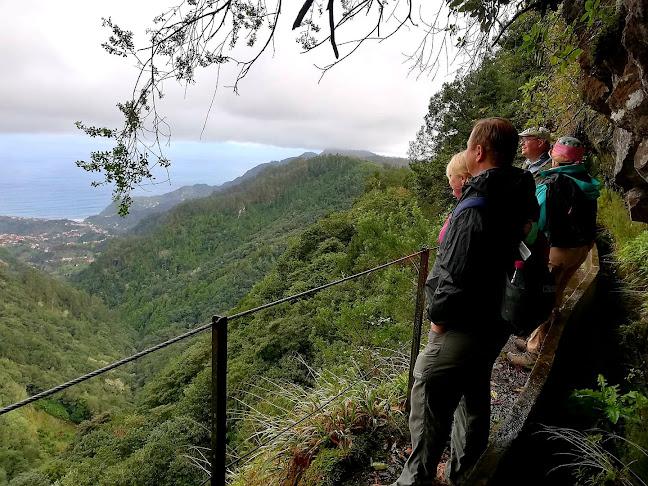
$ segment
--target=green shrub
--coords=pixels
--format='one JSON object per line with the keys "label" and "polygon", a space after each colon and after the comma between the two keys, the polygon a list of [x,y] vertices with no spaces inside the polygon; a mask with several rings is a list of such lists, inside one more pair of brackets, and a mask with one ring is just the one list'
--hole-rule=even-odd
{"label": "green shrub", "polygon": [[15,477],[11,480],[8,486],[50,486],[51,483],[47,475],[37,472],[32,471],[30,472],[22,473]]}
{"label": "green shrub", "polygon": [[[632,485],[645,483],[637,482],[638,478],[647,477],[648,467],[648,451],[644,448],[648,441],[648,398],[638,390],[633,390],[622,393],[620,385],[608,385],[604,377],[599,375],[598,380],[599,390],[587,389],[575,390],[571,396],[581,405],[581,410],[590,415],[595,426],[601,428],[584,432],[568,429],[546,427],[546,432],[553,438],[568,441],[571,451],[566,454],[574,459],[563,466],[572,468],[579,484],[606,485],[611,484]],[[633,371],[627,381],[632,381],[637,373]]]}
{"label": "green shrub", "polygon": [[51,415],[62,419],[70,422],[70,416],[64,405],[58,402],[51,399],[42,399],[34,403],[34,409],[40,409]]}
{"label": "green shrub", "polygon": [[648,404],[648,399],[642,394],[635,390],[621,394],[619,385],[608,385],[604,377],[599,374],[598,379],[599,390],[587,389],[575,390],[571,396],[586,409],[595,415],[597,420],[597,426],[602,426],[608,428],[610,424],[615,425],[622,421],[627,424],[634,423],[638,423],[642,421],[642,412]]}
{"label": "green shrub", "polygon": [[647,229],[646,223],[634,222],[630,220],[629,212],[622,198],[617,192],[607,189],[602,189],[600,198],[598,200],[598,222],[606,228],[613,236],[616,241],[617,247],[622,247],[635,238]]}

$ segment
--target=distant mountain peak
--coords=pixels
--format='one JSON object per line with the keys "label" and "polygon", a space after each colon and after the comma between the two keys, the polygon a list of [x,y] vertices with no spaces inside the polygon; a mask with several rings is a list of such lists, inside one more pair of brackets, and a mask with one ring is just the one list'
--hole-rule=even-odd
{"label": "distant mountain peak", "polygon": [[384,167],[390,166],[393,167],[405,167],[409,165],[409,160],[405,158],[379,155],[367,150],[344,149],[328,148],[323,150],[320,155],[336,155],[358,158],[382,165]]}
{"label": "distant mountain peak", "polygon": [[333,155],[336,154],[344,156],[349,156],[361,158],[368,157],[374,157],[378,154],[365,150],[345,149],[331,148],[327,148],[322,151],[320,155],[325,155],[329,154]]}

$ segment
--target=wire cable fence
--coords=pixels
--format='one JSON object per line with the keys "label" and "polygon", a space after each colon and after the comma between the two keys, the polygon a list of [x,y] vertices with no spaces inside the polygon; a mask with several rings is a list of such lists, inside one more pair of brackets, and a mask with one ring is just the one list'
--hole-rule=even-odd
{"label": "wire cable fence", "polygon": [[[4,414],[22,407],[41,399],[52,395],[133,361],[164,348],[170,345],[198,334],[213,327],[213,321],[147,349],[81,376],[52,388],[0,409],[0,416]],[[238,313],[228,317],[229,321],[284,303],[293,301],[313,294],[330,287],[368,274],[384,268],[414,258],[422,253],[418,252],[393,261],[338,280],[291,296]]]}
{"label": "wire cable fence", "polygon": [[52,388],[0,409],[0,416],[83,382],[202,332],[211,329],[212,333],[212,447],[212,475],[200,484],[205,484],[210,480],[212,485],[224,485],[226,471],[248,458],[258,450],[314,415],[376,371],[378,365],[367,372],[337,395],[330,399],[317,409],[269,439],[255,449],[227,464],[225,462],[226,393],[227,333],[228,322],[286,302],[291,302],[314,294],[328,288],[372,273],[385,268],[419,257],[417,298],[412,339],[405,343],[387,359],[392,357],[410,343],[412,347],[408,384],[408,403],[411,390],[413,365],[420,346],[420,338],[422,319],[425,279],[427,272],[430,252],[439,248],[424,248],[420,251],[306,291],[293,295],[229,316],[213,316],[212,321],[161,343]]}
{"label": "wire cable fence", "polygon": [[122,359],[111,364],[74,379],[15,403],[4,408],[0,409],[0,416],[4,414],[27,405],[38,400],[49,396],[90,379],[147,355],[164,348],[170,345],[195,335],[212,327],[213,323],[209,323],[194,329],[190,331],[128,357]]}
{"label": "wire cable fence", "polygon": [[312,289],[266,304],[233,315],[228,317],[228,320],[232,320],[238,318],[287,302],[296,300],[302,297],[308,296],[330,287],[352,280],[379,270],[413,258],[420,255],[424,250],[401,258],[378,266],[364,271]]}

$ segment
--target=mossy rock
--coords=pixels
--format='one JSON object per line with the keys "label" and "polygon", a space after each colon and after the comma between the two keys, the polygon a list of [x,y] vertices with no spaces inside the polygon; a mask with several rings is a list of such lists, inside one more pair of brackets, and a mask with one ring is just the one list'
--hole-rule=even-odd
{"label": "mossy rock", "polygon": [[617,61],[623,58],[621,55],[622,46],[620,42],[625,24],[625,16],[619,11],[605,19],[598,32],[592,41],[591,46],[592,58],[594,66],[607,65],[611,62]]}
{"label": "mossy rock", "polygon": [[399,427],[395,430],[390,427],[379,427],[353,437],[351,448],[346,452],[339,449],[323,449],[318,452],[316,457],[299,481],[299,486],[354,486],[358,485],[358,477],[363,475],[368,471],[373,471],[371,464],[372,460],[377,461],[388,461],[390,454],[383,447],[389,437],[396,435],[400,436]]}
{"label": "mossy rock", "polygon": [[322,449],[317,454],[315,459],[303,475],[299,483],[302,486],[332,486],[340,484],[341,479],[344,475],[346,468],[344,464],[346,457],[344,453],[339,449]]}

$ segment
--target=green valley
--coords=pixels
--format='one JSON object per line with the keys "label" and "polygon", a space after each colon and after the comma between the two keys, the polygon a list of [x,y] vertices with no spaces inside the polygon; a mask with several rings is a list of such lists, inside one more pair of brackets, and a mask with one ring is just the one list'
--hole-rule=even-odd
{"label": "green valley", "polygon": [[[80,275],[82,285],[105,285],[91,290],[101,292],[139,326],[144,342],[180,332],[182,327],[194,326],[218,310],[230,314],[287,296],[417,251],[434,238],[439,225],[424,216],[413,193],[407,189],[409,169],[382,169],[362,161],[336,156],[322,156],[264,172],[245,190],[246,201],[240,193],[217,195],[176,208],[156,227],[139,236],[112,242],[126,258],[118,261],[116,250],[110,248],[89,270],[105,275],[115,271],[113,278],[100,280],[85,272]],[[326,290],[312,298],[270,309],[231,324],[229,344],[230,446],[241,454],[254,448],[255,424],[244,419],[257,404],[273,415],[277,410],[272,387],[313,386],[317,382],[311,370],[328,369],[339,373],[359,362],[367,364],[378,358],[374,350],[400,347],[410,339],[417,273],[416,265],[406,262],[376,274]],[[137,393],[135,410],[86,429],[69,450],[47,468],[48,474],[66,484],[197,484],[205,475],[189,458],[198,461],[200,448],[207,447],[211,372],[209,338],[196,338],[192,346],[180,346],[152,358],[137,374],[144,386]],[[167,300],[178,306],[190,298],[201,312],[196,322],[163,322]],[[214,280],[192,278],[191,265],[214,265],[230,257],[241,247],[244,260],[230,263]],[[215,292],[224,281],[248,285],[251,291],[242,288],[228,309],[225,298]],[[148,299],[153,302],[150,321],[131,311]],[[163,237],[171,256],[169,265],[160,268],[158,257]],[[247,250],[272,241],[278,252]],[[213,237],[217,227],[227,238],[201,238],[201,227]],[[250,243],[234,237],[251,228],[253,237]],[[120,245],[137,245],[137,253],[126,253]],[[167,297],[155,294],[155,287],[166,289]],[[350,188],[357,193],[355,198],[344,198]],[[288,179],[286,186],[268,182]],[[324,208],[317,208],[317,201],[329,201]],[[245,200],[245,216],[239,212]],[[164,271],[164,280],[154,273]],[[172,247],[171,241],[183,243]]]}
{"label": "green valley", "polygon": [[[371,164],[338,156],[324,156],[306,160],[302,159],[285,166],[267,169],[261,176],[206,198],[184,203],[157,220],[151,221],[138,228],[139,234],[115,240],[92,266],[78,275],[78,284],[92,294],[102,297],[109,306],[119,309],[121,316],[139,330],[141,347],[145,347],[208,321],[212,315],[225,312],[232,307],[267,273],[286,247],[291,237],[327,213],[349,207],[353,199],[362,193],[368,176],[379,169]],[[158,371],[169,356],[162,354],[144,360],[143,366],[150,370],[139,377],[144,380]]]}
{"label": "green valley", "polygon": [[[45,274],[30,268],[14,259],[4,250],[0,250],[0,403],[5,406],[93,370],[131,353],[134,349],[135,335],[132,328],[120,321],[117,314],[105,307],[101,300]],[[15,476],[40,465],[66,448],[75,435],[75,425],[96,415],[127,410],[132,400],[132,368],[125,367],[7,415],[0,417],[0,484],[4,484]]]}

